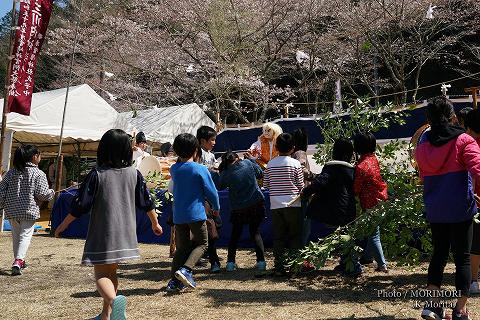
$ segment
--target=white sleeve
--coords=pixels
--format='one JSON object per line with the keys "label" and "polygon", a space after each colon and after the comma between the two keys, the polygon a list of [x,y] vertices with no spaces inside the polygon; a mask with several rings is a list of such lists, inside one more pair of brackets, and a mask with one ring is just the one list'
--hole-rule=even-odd
{"label": "white sleeve", "polygon": [[261,151],[261,145],[260,140],[255,141],[250,147],[249,150],[254,151],[252,150]]}

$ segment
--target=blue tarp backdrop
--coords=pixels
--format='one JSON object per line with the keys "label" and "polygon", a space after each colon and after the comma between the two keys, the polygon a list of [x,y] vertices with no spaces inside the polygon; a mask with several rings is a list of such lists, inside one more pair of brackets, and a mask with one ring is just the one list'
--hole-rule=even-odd
{"label": "blue tarp backdrop", "polygon": [[[149,218],[144,211],[137,209],[136,216],[138,241],[142,243],[155,243],[168,244],[170,240],[170,226],[166,224],[167,219],[172,213],[172,204],[163,200],[164,205],[161,210],[162,214],[159,221],[164,231],[163,235],[159,237],[153,234]],[[223,221],[223,226],[219,230],[220,237],[216,244],[220,247],[227,247],[231,232],[230,213],[230,208],[228,196],[228,191],[218,191],[221,209],[220,214]],[[62,192],[54,205],[52,212],[52,227],[56,228],[66,216],[68,214],[71,202],[77,193],[76,189],[68,191]],[[86,238],[90,214],[86,214],[71,223],[67,230],[63,232],[62,237]],[[261,233],[266,247],[272,247],[272,227],[269,197],[268,191],[264,192],[266,200],[266,218],[261,226]],[[324,236],[329,233],[329,230],[319,222],[313,221],[310,239],[313,240]],[[249,248],[253,247],[253,243],[249,239],[247,226],[245,226],[243,232],[242,238],[239,242],[239,247]],[[164,191],[160,191],[159,195],[162,199]]]}
{"label": "blue tarp backdrop", "polygon": [[[229,128],[219,133],[217,137],[214,152],[224,152],[230,149],[235,151],[240,150],[247,150],[258,138],[262,132],[262,127],[253,127],[251,128]],[[404,125],[394,124],[387,129],[383,128],[375,133],[376,139],[386,139],[407,138],[412,137],[416,130],[426,123],[425,107],[402,111],[406,114],[406,122]],[[282,127],[283,131],[291,133],[298,128],[305,128],[308,134],[309,144],[323,143],[324,139],[317,121],[311,118],[290,118],[273,121]],[[473,103],[454,103],[455,110],[459,110],[465,107],[471,107]],[[348,114],[341,118],[348,119]],[[320,119],[319,124],[323,123]]]}

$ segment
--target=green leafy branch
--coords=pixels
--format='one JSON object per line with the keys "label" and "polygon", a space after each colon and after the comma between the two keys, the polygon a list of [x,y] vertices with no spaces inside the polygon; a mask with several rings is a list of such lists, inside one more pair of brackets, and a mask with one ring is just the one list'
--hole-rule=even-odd
{"label": "green leafy branch", "polygon": [[[394,140],[376,150],[381,168],[382,176],[389,188],[389,201],[380,202],[375,208],[363,213],[357,209],[357,218],[352,222],[344,227],[340,227],[331,234],[315,242],[310,242],[306,247],[291,255],[287,260],[287,266],[294,271],[300,271],[304,261],[308,260],[318,268],[323,267],[328,259],[337,254],[346,258],[346,271],[353,271],[353,259],[359,257],[362,251],[359,245],[361,240],[372,234],[375,230],[376,226],[380,226],[383,249],[387,258],[396,260],[397,264],[408,265],[417,265],[421,260],[422,254],[428,254],[432,249],[428,225],[424,216],[422,189],[416,173],[410,165],[408,149],[408,143]],[[367,102],[349,106],[349,110],[351,114],[350,118],[344,118],[327,115],[318,123],[325,138],[325,144],[321,145],[314,157],[318,163],[324,163],[329,159],[334,140],[339,137],[351,137],[355,132],[368,130],[375,132],[382,128],[386,128],[395,123],[403,124],[405,116],[403,112],[394,112],[391,104],[380,108],[369,108]]]}
{"label": "green leafy branch", "polygon": [[[165,178],[161,172],[154,171],[145,176],[144,178],[149,189],[149,193],[152,200],[154,204],[156,212],[160,217],[161,211],[160,209],[162,205],[162,201],[158,198],[157,194],[159,190],[167,189],[169,180]],[[164,196],[167,201],[173,199],[173,195],[167,191]]]}

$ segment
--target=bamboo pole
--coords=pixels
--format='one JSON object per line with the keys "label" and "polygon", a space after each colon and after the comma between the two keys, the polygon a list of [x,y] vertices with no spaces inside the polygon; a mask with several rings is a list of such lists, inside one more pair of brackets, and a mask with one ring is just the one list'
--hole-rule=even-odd
{"label": "bamboo pole", "polygon": [[57,173],[55,177],[55,190],[57,193],[58,194],[61,188],[61,183],[63,175],[63,154],[61,154],[58,160],[56,170]]}
{"label": "bamboo pole", "polygon": [[[62,119],[59,143],[59,149],[57,154],[56,163],[55,177],[55,181],[59,180],[62,170],[61,166],[63,163],[63,158],[62,151],[64,128],[65,120],[67,108],[69,93],[72,82],[73,67],[76,51],[76,47],[78,39],[79,23],[79,19],[77,19],[76,24],[75,30],[74,41],[72,51],[72,55],[70,60],[69,73],[69,78],[66,90]],[[55,202],[60,194],[59,193],[55,194]],[[49,225],[51,225],[52,217],[51,213],[50,218]],[[54,231],[51,227],[51,232],[52,236]]]}
{"label": "bamboo pole", "polygon": [[[16,8],[17,0],[13,0],[12,3],[11,23],[10,38],[8,62],[8,67],[6,72],[4,94],[4,100],[2,116],[2,121],[0,141],[0,175],[3,175],[3,149],[4,145],[6,128],[8,108],[8,89],[10,84],[11,68],[13,57],[13,50],[15,35],[16,27]],[[3,224],[3,218],[2,220],[2,226]]]}

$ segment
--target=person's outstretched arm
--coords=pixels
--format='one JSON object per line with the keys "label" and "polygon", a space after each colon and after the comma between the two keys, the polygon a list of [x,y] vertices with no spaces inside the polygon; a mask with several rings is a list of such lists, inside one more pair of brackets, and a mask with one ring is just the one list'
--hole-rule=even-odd
{"label": "person's outstretched arm", "polygon": [[70,213],[65,218],[62,222],[55,230],[55,236],[59,237],[63,231],[65,231],[72,222],[79,217],[84,214],[89,212],[92,208],[95,196],[97,190],[98,180],[98,176],[96,170],[93,168],[85,178],[80,187],[77,195],[72,201],[70,209]]}

